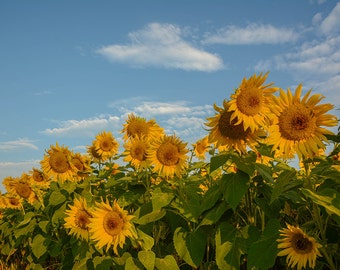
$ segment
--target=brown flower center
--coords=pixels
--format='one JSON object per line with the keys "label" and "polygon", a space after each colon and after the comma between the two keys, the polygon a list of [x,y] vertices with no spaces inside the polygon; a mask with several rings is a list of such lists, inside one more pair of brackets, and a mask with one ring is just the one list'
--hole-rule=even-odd
{"label": "brown flower center", "polygon": [[308,238],[301,234],[295,234],[292,240],[292,246],[295,251],[300,254],[304,254],[309,253],[313,250],[313,244]]}
{"label": "brown flower center", "polygon": [[249,132],[249,128],[245,131],[242,123],[238,125],[233,124],[237,121],[234,119],[231,123],[230,118],[232,113],[231,112],[223,111],[219,119],[218,128],[222,136],[227,137],[231,139],[237,139],[237,140],[241,139],[245,139]]}
{"label": "brown flower center", "polygon": [[157,149],[157,157],[158,161],[164,165],[169,166],[175,165],[178,164],[179,160],[179,151],[178,147],[170,142],[167,142],[163,144]]}
{"label": "brown flower center", "polygon": [[111,151],[114,147],[114,143],[112,139],[110,138],[106,138],[102,140],[100,144],[101,151],[102,150],[104,151],[107,152]]}
{"label": "brown flower center", "polygon": [[237,104],[237,108],[243,113],[249,116],[253,116],[259,113],[261,109],[263,102],[263,97],[260,89],[256,88],[252,88],[250,89],[243,89],[241,93],[237,96],[237,101],[236,99]]}
{"label": "brown flower center", "polygon": [[122,232],[124,224],[124,221],[122,215],[114,211],[109,211],[105,216],[103,222],[103,226],[106,233],[112,236],[115,236]]}
{"label": "brown flower center", "polygon": [[43,182],[44,180],[44,178],[43,173],[37,170],[34,170],[33,173],[33,175],[32,175],[35,182]]}
{"label": "brown flower center", "polygon": [[311,110],[302,105],[294,105],[284,110],[281,114],[279,118],[279,126],[280,132],[285,139],[298,141],[303,140],[311,137],[316,127],[316,122]]}
{"label": "brown flower center", "polygon": [[129,124],[128,123],[127,131],[127,135],[130,137],[136,136],[147,135],[149,132],[149,127],[147,123],[143,121],[134,120],[134,121]]}
{"label": "brown flower center", "polygon": [[131,157],[140,161],[142,161],[146,160],[146,151],[144,146],[140,144],[137,144],[132,146],[130,151],[131,155]]}
{"label": "brown flower center", "polygon": [[84,230],[86,230],[88,229],[88,225],[90,222],[90,218],[92,217],[89,213],[89,212],[84,209],[77,211],[76,215],[75,216],[75,223],[77,226],[78,227]]}
{"label": "brown flower center", "polygon": [[53,170],[58,173],[63,173],[67,172],[70,168],[70,166],[67,157],[64,153],[60,152],[55,152],[50,155],[49,163],[52,169]]}
{"label": "brown flower center", "polygon": [[31,187],[26,183],[22,183],[21,182],[17,183],[15,187],[16,191],[17,194],[22,197],[26,199],[28,199],[32,191]]}

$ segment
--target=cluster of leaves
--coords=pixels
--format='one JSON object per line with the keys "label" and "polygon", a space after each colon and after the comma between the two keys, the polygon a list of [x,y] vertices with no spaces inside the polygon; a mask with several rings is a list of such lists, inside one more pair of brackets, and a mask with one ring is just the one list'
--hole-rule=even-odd
{"label": "cluster of leaves", "polygon": [[[258,153],[250,151],[243,156],[233,151],[216,154],[211,153],[209,161],[191,161],[185,175],[180,179],[176,177],[165,180],[149,170],[137,171],[128,164],[120,165],[118,174],[115,165],[119,155],[105,163],[93,167],[93,173],[80,182],[52,182],[41,199],[32,204],[24,202],[24,210],[5,209],[0,222],[0,269],[160,269],[283,269],[286,264],[285,257],[278,257],[277,239],[279,238],[279,230],[289,224],[301,226],[322,243],[322,257],[318,257],[317,269],[338,269],[340,263],[340,174],[338,157],[340,136],[328,137],[334,144],[334,150],[328,155],[304,161],[304,166],[300,169],[272,157],[270,162],[262,163],[258,161]],[[133,220],[138,235],[138,239],[127,239],[123,249],[119,249],[119,255],[114,254],[112,250],[99,249],[90,241],[80,240],[68,234],[68,230],[64,228],[65,211],[78,195],[90,201],[106,198],[111,200],[117,199],[118,203],[131,214],[135,216]],[[258,149],[263,157],[271,156],[265,144]]]}

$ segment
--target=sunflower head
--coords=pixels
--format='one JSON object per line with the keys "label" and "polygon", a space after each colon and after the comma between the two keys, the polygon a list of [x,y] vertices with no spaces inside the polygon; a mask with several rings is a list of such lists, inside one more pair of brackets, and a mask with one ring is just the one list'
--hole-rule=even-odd
{"label": "sunflower head", "polygon": [[161,136],[164,134],[163,130],[154,120],[150,120],[148,121],[144,118],[137,116],[132,113],[128,115],[128,118],[123,126],[124,126],[121,132],[122,133],[124,133],[124,140],[128,140],[129,138],[137,136],[140,137],[144,136],[147,138],[156,138]]}
{"label": "sunflower head", "polygon": [[91,161],[88,155],[83,155],[79,153],[75,153],[72,158],[72,162],[73,164],[77,169],[77,176],[81,179],[88,175],[91,170],[90,163]]}
{"label": "sunflower head", "polygon": [[258,76],[255,74],[248,79],[244,78],[242,82],[235,92],[235,93],[231,95],[231,99],[228,103],[228,111],[232,112],[231,116],[231,120],[237,119],[236,124],[243,124],[244,130],[250,129],[253,132],[259,128],[263,128],[267,126],[270,114],[270,106],[272,102],[272,95],[277,89],[276,87],[272,87],[272,83],[270,84],[264,84],[267,77],[268,73],[262,75],[262,73]]}
{"label": "sunflower head", "polygon": [[119,145],[115,138],[113,137],[112,132],[107,132],[103,131],[97,135],[95,140],[94,143],[95,149],[100,157],[101,157],[102,161],[106,160],[114,156],[118,151]]}
{"label": "sunflower head", "polygon": [[135,238],[137,237],[133,224],[131,223],[132,215],[128,215],[127,211],[122,209],[118,204],[117,201],[114,201],[112,207],[108,201],[100,203],[96,203],[96,207],[92,211],[93,218],[91,218],[91,222],[89,225],[91,235],[90,237],[96,242],[96,246],[100,249],[106,245],[106,251],[111,247],[113,247],[114,254],[118,254],[118,245],[121,249],[126,241],[126,237]]}
{"label": "sunflower head", "polygon": [[79,239],[81,239],[88,240],[89,234],[89,228],[90,220],[92,217],[90,209],[88,209],[87,204],[85,199],[83,198],[78,199],[76,198],[72,206],[70,206],[70,209],[65,211],[66,214],[64,227],[70,229],[69,234],[73,235]]}
{"label": "sunflower head", "polygon": [[281,88],[279,97],[274,98],[275,104],[270,108],[275,116],[272,125],[268,128],[269,134],[267,144],[271,145],[277,157],[292,158],[296,152],[299,158],[312,158],[318,155],[321,149],[325,149],[325,142],[327,142],[326,134],[334,134],[329,130],[325,129],[323,126],[331,127],[336,126],[338,122],[336,116],[325,113],[334,107],[330,104],[317,104],[324,98],[319,94],[315,94],[310,97],[311,91],[310,89],[301,100],[302,85],[300,84],[293,95],[289,88],[285,93]]}
{"label": "sunflower head", "polygon": [[166,178],[171,178],[175,175],[179,177],[183,174],[187,167],[187,156],[188,150],[186,147],[186,143],[183,143],[179,138],[174,135],[171,136],[166,135],[156,140],[152,140],[150,143],[150,147],[148,151],[148,158],[153,166],[153,171]]}
{"label": "sunflower head", "polygon": [[303,230],[298,227],[292,226],[288,224],[287,228],[280,230],[280,234],[281,238],[277,240],[279,243],[277,248],[282,249],[278,254],[278,256],[287,256],[287,260],[288,266],[294,268],[296,265],[298,270],[300,270],[307,267],[307,262],[310,268],[314,268],[315,266],[317,256],[322,256],[318,250],[321,246],[314,238],[307,235]]}
{"label": "sunflower head", "polygon": [[32,168],[32,169],[29,173],[31,177],[31,180],[32,186],[36,186],[41,188],[45,188],[49,187],[49,180],[43,172],[42,170],[36,168]]}
{"label": "sunflower head", "polygon": [[205,138],[200,139],[194,144],[193,144],[195,156],[199,159],[205,159],[205,155],[207,151],[208,152],[210,145],[208,138],[208,136],[203,137]]}
{"label": "sunflower head", "polygon": [[140,136],[134,136],[129,139],[124,145],[125,149],[124,153],[126,156],[123,161],[130,162],[133,167],[137,169],[141,169],[145,168],[149,166],[149,161],[147,158],[147,151],[149,147],[149,143],[148,139],[144,136],[138,137]]}
{"label": "sunflower head", "polygon": [[53,180],[60,180],[62,183],[68,180],[73,182],[73,177],[77,171],[76,167],[73,165],[72,160],[73,153],[65,146],[59,146],[57,142],[55,146],[53,145],[47,150],[43,160],[41,162],[41,166],[44,174],[49,178]]}

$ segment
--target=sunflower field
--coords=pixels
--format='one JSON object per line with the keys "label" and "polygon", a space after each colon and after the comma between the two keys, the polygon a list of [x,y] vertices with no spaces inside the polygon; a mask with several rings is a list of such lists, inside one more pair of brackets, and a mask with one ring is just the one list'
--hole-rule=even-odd
{"label": "sunflower field", "polygon": [[340,139],[337,117],[329,113],[335,106],[322,102],[323,96],[309,90],[302,96],[302,84],[292,92],[266,82],[269,73],[244,78],[232,95],[218,105],[214,104],[215,114],[207,118],[205,124],[206,136],[190,145],[175,134],[167,134],[157,122],[130,113],[120,131],[124,145],[120,145],[110,131],[102,131],[94,136],[85,153],[79,153],[57,142],[44,152],[39,166],[17,177],[7,176],[2,182],[7,192],[0,194],[0,269],[99,269],[144,269],[148,270],[205,269],[265,269],[324,269],[339,270],[340,266]]}

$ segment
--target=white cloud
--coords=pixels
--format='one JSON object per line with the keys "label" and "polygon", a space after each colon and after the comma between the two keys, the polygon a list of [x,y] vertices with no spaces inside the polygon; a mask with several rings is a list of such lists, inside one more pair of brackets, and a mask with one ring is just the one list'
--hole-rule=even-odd
{"label": "white cloud", "polygon": [[79,120],[71,120],[63,121],[59,122],[59,127],[46,129],[41,132],[48,135],[58,135],[75,137],[82,136],[93,136],[93,134],[98,132],[102,130],[107,130],[116,127],[120,120],[119,117],[110,115],[108,116],[103,116],[94,118]]}
{"label": "white cloud", "polygon": [[135,32],[129,33],[130,44],[126,45],[120,45],[116,44],[102,47],[96,52],[115,62],[125,62],[135,66],[142,66],[140,67],[151,66],[180,69],[191,71],[201,71],[210,72],[219,70],[223,68],[223,62],[220,57],[196,47],[183,39],[183,31],[177,26],[170,24],[151,23],[144,28]]}
{"label": "white cloud", "polygon": [[33,142],[35,141],[24,138],[12,141],[0,142],[0,150],[4,150],[6,151],[18,149],[27,148],[31,149],[38,150],[38,148]]}
{"label": "white cloud", "polygon": [[322,22],[320,26],[321,31],[325,34],[329,34],[338,33],[340,32],[340,2],[336,4],[336,5],[330,13]]}
{"label": "white cloud", "polygon": [[260,24],[252,23],[243,28],[237,26],[231,25],[224,28],[220,29],[215,34],[207,33],[205,39],[203,42],[205,44],[224,44],[228,45],[257,44],[277,44],[296,41],[299,35],[292,29],[284,28],[277,28],[269,24]]}

